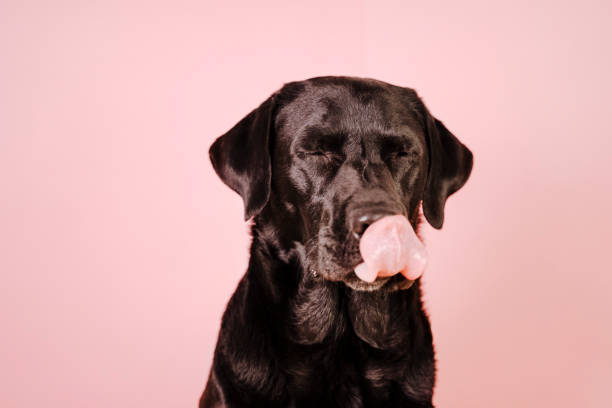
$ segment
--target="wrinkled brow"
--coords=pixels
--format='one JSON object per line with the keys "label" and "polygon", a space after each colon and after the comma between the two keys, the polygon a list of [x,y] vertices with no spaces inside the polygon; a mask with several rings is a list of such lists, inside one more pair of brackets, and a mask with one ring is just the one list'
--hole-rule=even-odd
{"label": "wrinkled brow", "polygon": [[403,149],[408,150],[412,147],[413,143],[408,137],[395,134],[381,134],[377,136],[376,141],[380,146],[384,150],[399,150]]}
{"label": "wrinkled brow", "polygon": [[315,127],[308,127],[295,143],[297,147],[308,150],[315,150],[320,149],[334,151],[341,150],[347,138],[346,133],[335,131],[331,129],[327,129]]}
{"label": "wrinkled brow", "polygon": [[[341,151],[348,140],[349,135],[345,132],[317,127],[308,127],[296,141],[294,145],[297,149],[307,150],[312,151],[316,150],[333,151]],[[408,136],[393,132],[373,132],[367,137],[372,141],[383,151],[388,151],[409,150],[413,147],[413,143]]]}

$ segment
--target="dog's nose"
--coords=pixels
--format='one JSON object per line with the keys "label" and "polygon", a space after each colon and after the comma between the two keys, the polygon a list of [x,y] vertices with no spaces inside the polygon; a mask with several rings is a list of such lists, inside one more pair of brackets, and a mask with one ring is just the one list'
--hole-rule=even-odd
{"label": "dog's nose", "polygon": [[351,229],[354,236],[358,239],[362,236],[366,229],[373,223],[383,217],[388,215],[392,215],[394,213],[390,211],[381,210],[376,211],[369,211],[365,212],[361,211],[358,211],[353,214],[351,225]]}

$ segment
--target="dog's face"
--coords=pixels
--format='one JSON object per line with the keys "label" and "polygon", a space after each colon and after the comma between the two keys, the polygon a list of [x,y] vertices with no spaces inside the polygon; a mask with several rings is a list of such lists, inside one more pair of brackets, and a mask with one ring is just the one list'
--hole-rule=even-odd
{"label": "dog's face", "polygon": [[438,120],[432,117],[414,91],[375,80],[341,77],[321,77],[286,85],[214,143],[210,150],[211,161],[220,177],[244,198],[246,219],[256,215],[256,223],[273,231],[276,240],[300,247],[305,273],[318,273],[324,279],[343,282],[355,290],[402,289],[412,285],[400,275],[378,279],[372,283],[361,281],[352,271],[362,260],[359,251],[359,238],[369,224],[386,215],[402,214],[408,218],[416,230],[419,220],[419,206],[422,202],[425,217],[436,228],[442,227],[444,202],[448,196],[460,188],[468,178],[472,165],[472,154]]}

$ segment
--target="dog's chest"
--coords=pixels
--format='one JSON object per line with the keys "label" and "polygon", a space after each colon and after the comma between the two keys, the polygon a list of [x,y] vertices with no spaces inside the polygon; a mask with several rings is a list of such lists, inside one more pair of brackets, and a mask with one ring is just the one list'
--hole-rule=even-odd
{"label": "dog's chest", "polygon": [[433,373],[433,361],[409,358],[406,350],[414,346],[414,333],[407,328],[412,325],[403,318],[389,304],[388,299],[368,296],[347,298],[332,290],[316,287],[302,292],[295,298],[298,302],[293,304],[292,333],[293,340],[298,342],[288,348],[282,363],[289,396],[295,407],[369,407],[402,405],[411,406],[409,401],[418,395],[420,399],[432,390],[420,389],[423,385],[430,386],[429,381],[424,381],[420,373]]}
{"label": "dog's chest", "polygon": [[355,345],[347,341],[343,341],[331,346],[317,346],[304,348],[298,351],[292,352],[285,371],[290,399],[299,403],[294,403],[296,407],[320,405],[319,406],[357,407],[362,406],[362,402],[369,400],[374,393],[380,395],[388,392],[393,385],[393,372],[386,373],[381,369],[382,363],[364,355]]}

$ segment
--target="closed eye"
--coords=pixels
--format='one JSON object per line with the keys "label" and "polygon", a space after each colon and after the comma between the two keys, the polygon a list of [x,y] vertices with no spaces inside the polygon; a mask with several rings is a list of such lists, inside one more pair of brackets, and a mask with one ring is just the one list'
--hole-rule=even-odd
{"label": "closed eye", "polygon": [[327,163],[333,163],[338,164],[344,161],[344,156],[340,154],[333,152],[321,150],[304,150],[298,152],[298,156],[304,159],[309,158],[319,161],[324,161]]}
{"label": "closed eye", "polygon": [[407,158],[414,155],[414,154],[415,153],[404,150],[401,150],[397,151],[393,151],[386,154],[386,157],[390,159],[394,159]]}
{"label": "closed eye", "polygon": [[383,156],[388,163],[395,165],[412,165],[418,161],[418,156],[419,156],[418,152],[412,149],[402,150],[392,151]]}

